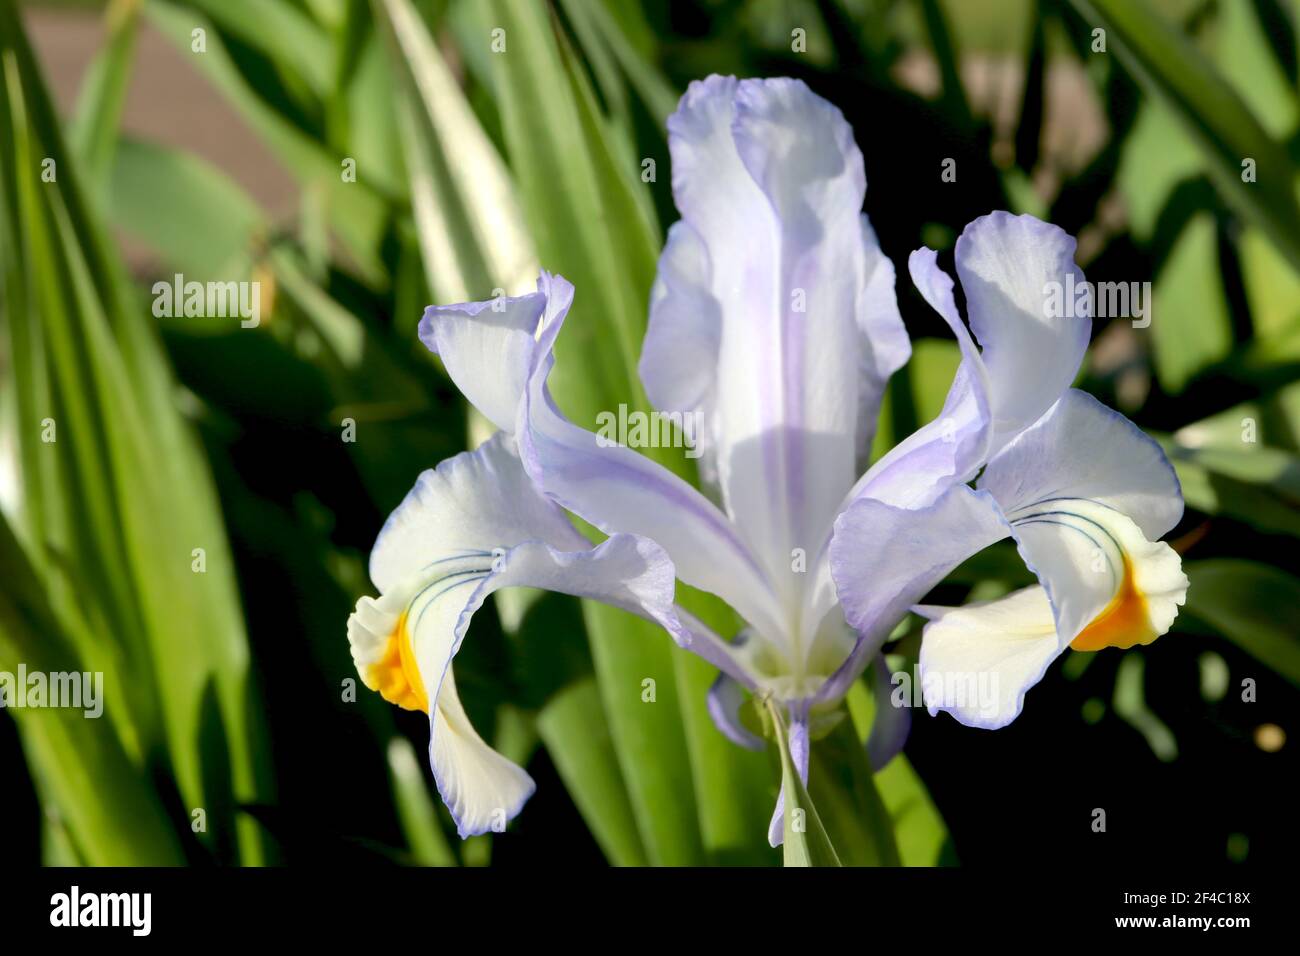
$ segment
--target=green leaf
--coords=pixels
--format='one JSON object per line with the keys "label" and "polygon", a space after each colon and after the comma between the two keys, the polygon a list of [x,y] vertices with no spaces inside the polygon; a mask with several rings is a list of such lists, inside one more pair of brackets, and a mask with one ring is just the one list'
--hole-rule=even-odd
{"label": "green leaf", "polygon": [[[689,779],[684,740],[673,699],[673,652],[659,630],[606,608],[593,607],[585,610],[588,628],[605,629],[606,637],[592,640],[607,652],[596,654],[606,693],[612,713],[602,716],[595,696],[571,687],[544,707],[538,727],[578,806],[610,861],[621,864],[655,863],[683,863],[698,860],[700,848],[690,791],[682,786]],[[379,2],[394,69],[401,86],[402,130],[425,269],[439,299],[456,300],[486,297],[496,286],[513,290],[536,277],[536,261],[514,200],[515,187],[420,20],[406,0]],[[539,56],[556,55],[549,24],[543,17],[535,44]],[[525,32],[507,27],[508,41],[516,46],[504,59],[523,60]],[[557,59],[550,62],[565,102],[574,102],[567,78]],[[619,748],[592,739],[591,728],[608,724]],[[656,680],[656,702],[641,703],[641,681],[648,677]],[[528,145],[529,165],[547,148],[545,139]],[[553,185],[526,181],[523,202],[528,203],[529,188],[549,194]],[[671,754],[664,763],[642,756],[658,751]],[[560,262],[547,263],[573,277],[571,270]],[[527,641],[531,631],[526,622],[520,637]]]}
{"label": "green leaf", "polygon": [[501,159],[487,137],[420,18],[408,0],[379,0],[375,5],[393,54],[390,58],[401,92],[399,103],[400,128],[406,152],[412,203],[428,280],[438,301],[462,301],[489,298],[497,287],[513,292],[531,284],[537,277],[537,263],[515,199],[515,189]]}
{"label": "green leaf", "polygon": [[[581,427],[593,422],[597,413],[626,401],[631,408],[646,405],[635,369],[659,244],[636,163],[618,158],[631,152],[615,143],[585,78],[565,46],[546,7],[524,0],[496,0],[487,6],[493,25],[503,28],[507,51],[489,57],[506,145],[525,216],[543,264],[573,282],[577,292],[557,353],[559,360],[549,383],[558,402]],[[621,611],[588,602],[584,614],[605,713],[648,859],[653,864],[690,864],[704,860],[681,706],[704,707],[704,701],[686,701],[676,683],[675,649],[661,629]],[[642,701],[645,680],[654,680],[654,702]],[[731,788],[721,799],[744,799]]]}
{"label": "green leaf", "polygon": [[606,717],[642,839],[651,865],[695,865],[706,859],[700,834],[687,745],[680,713],[685,703],[676,682],[675,656],[682,653],[660,627],[606,605],[584,601],[583,612]]}
{"label": "green leaf", "polygon": [[1153,286],[1153,299],[1159,306],[1158,314],[1152,314],[1150,330],[1153,341],[1156,373],[1163,387],[1171,393],[1180,393],[1194,375],[1225,357],[1231,348],[1231,319],[1223,286],[1215,222],[1211,213],[1197,212],[1185,225],[1160,267]]}
{"label": "green leaf", "polygon": [[599,692],[590,678],[569,685],[553,697],[537,717],[538,730],[566,787],[607,859],[617,866],[644,866],[647,859],[605,719]]}
{"label": "green leaf", "polygon": [[[164,320],[169,344],[192,391],[236,418],[275,407],[278,419],[314,428],[336,428],[343,417],[352,417],[367,434],[364,445],[346,444],[378,507],[394,505],[408,489],[417,466],[451,455],[463,433],[458,409],[434,400],[437,377],[413,330],[428,293],[411,291],[421,305],[404,313],[395,333],[345,307],[310,274],[311,265],[287,243],[260,248],[268,226],[256,204],[218,169],[195,157],[159,146],[126,142],[119,151],[114,202],[115,224],[154,249],[162,262],[192,278],[240,279],[246,276],[261,283],[264,319],[257,329],[239,329],[238,324],[178,318]],[[154,213],[158,196],[167,197],[178,219]],[[250,365],[265,371],[261,376],[244,374]]]}
{"label": "green leaf", "polygon": [[[787,731],[779,706],[770,697],[765,703],[774,727],[773,734],[778,749],[781,767],[784,811],[783,850],[784,865],[788,867],[841,866],[840,860],[794,762],[789,749]],[[810,779],[813,772],[810,764]]]}
{"label": "green leaf", "polygon": [[[1188,447],[1165,436],[1155,435],[1165,449],[1178,475],[1184,499],[1190,506],[1211,515],[1225,515],[1244,522],[1266,533],[1286,533],[1300,537],[1300,458],[1286,451],[1250,444]],[[1184,431],[1179,434],[1194,436],[1198,433]]]}
{"label": "green leaf", "polygon": [[923,782],[904,755],[900,753],[875,775],[875,781],[892,821],[897,843],[900,864],[906,866],[937,866],[951,863],[951,840],[945,823]]}
{"label": "green leaf", "polygon": [[[6,317],[19,393],[48,402],[45,412],[58,422],[59,439],[45,444],[28,421],[15,431],[24,463],[43,454],[60,480],[39,499],[44,513],[33,519],[31,541],[52,606],[75,602],[84,609],[91,638],[77,646],[88,662],[107,659],[133,689],[117,701],[125,743],[159,761],[159,772],[171,772],[186,807],[206,809],[210,828],[201,838],[218,860],[262,860],[261,834],[252,820],[236,812],[236,805],[266,800],[269,765],[258,711],[250,710],[249,656],[231,558],[207,465],[175,401],[173,382],[158,340],[84,197],[78,174],[10,0],[0,3],[0,125],[14,148],[0,159],[0,194],[7,240],[0,248],[6,279]],[[49,157],[57,177],[39,181],[39,157]],[[19,477],[25,490],[45,472],[40,465]],[[206,570],[195,573],[196,549],[202,549]]]}
{"label": "green leaf", "polygon": [[824,826],[844,866],[898,866],[899,858],[890,815],[877,788],[863,743],[858,737],[852,721],[846,714],[826,736],[812,743],[809,767],[809,790],[819,809]]}
{"label": "green leaf", "polygon": [[[345,156],[340,156],[313,133],[303,128],[282,102],[268,100],[242,71],[232,50],[227,48],[213,22],[195,8],[181,8],[167,2],[153,2],[146,7],[151,23],[180,49],[221,93],[225,95],[263,141],[303,186],[315,184],[325,191],[331,227],[346,247],[352,262],[367,281],[383,287],[389,278],[380,247],[387,233],[391,212],[384,197],[359,169],[355,181],[345,181],[342,175]],[[192,30],[206,29],[206,53],[191,53]],[[391,107],[380,98],[368,106],[377,111]],[[376,96],[382,97],[386,90],[381,86],[376,88]],[[215,10],[218,0],[207,0]]]}
{"label": "green leaf", "polygon": [[1115,183],[1124,198],[1131,233],[1141,243],[1151,243],[1155,237],[1161,216],[1180,184],[1193,180],[1203,172],[1204,162],[1195,143],[1172,109],[1161,100],[1145,100],[1138,106],[1133,125],[1120,146],[1121,159],[1115,174]]}
{"label": "green leaf", "polygon": [[91,194],[100,204],[106,199],[105,190],[119,133],[119,127],[129,82],[140,10],[145,0],[113,0],[107,6],[105,20],[108,36],[107,44],[87,69],[78,98],[76,112],[69,134],[69,144],[79,159]]}
{"label": "green leaf", "polygon": [[[1265,3],[1253,2],[1220,4],[1217,8],[1217,33],[1214,58],[1225,79],[1246,103],[1272,136],[1281,139],[1294,132],[1297,116],[1297,93],[1293,79],[1289,79],[1270,46],[1270,40],[1286,44],[1289,34],[1278,29],[1271,37],[1258,15],[1265,7]],[[1294,24],[1295,10],[1277,12],[1284,18],[1289,16]],[[1296,50],[1292,47],[1290,55],[1294,61]]]}
{"label": "green leaf", "polygon": [[1177,760],[1178,750],[1176,737],[1170,729],[1147,704],[1145,688],[1145,661],[1142,652],[1123,655],[1120,661],[1112,699],[1112,708],[1115,714],[1143,736],[1155,757],[1165,763]]}
{"label": "green leaf", "polygon": [[389,741],[387,754],[397,814],[413,858],[420,864],[428,866],[456,866],[456,856],[438,823],[437,809],[432,800],[414,749],[405,738],[395,737]]}
{"label": "green leaf", "polygon": [[[368,29],[365,33],[358,61],[342,94],[343,100],[334,106],[334,116],[346,115],[346,133],[331,132],[347,144],[348,155],[356,159],[357,166],[378,194],[409,200],[393,75],[378,29]],[[368,8],[367,0],[349,0],[364,8]],[[372,18],[367,12],[363,18],[368,24]],[[345,121],[335,118],[336,125]]]}
{"label": "green leaf", "polygon": [[581,426],[593,422],[596,412],[622,400],[635,407],[644,403],[635,371],[659,246],[659,235],[645,213],[649,203],[638,197],[640,166],[617,164],[615,149],[583,76],[558,40],[546,7],[526,0],[491,0],[494,21],[506,31],[507,52],[491,57],[505,136],[525,215],[543,265],[572,281],[577,292],[559,349],[568,355],[600,357],[600,361],[558,362],[550,383],[555,396]]}
{"label": "green leaf", "polygon": [[1245,452],[1266,451],[1271,448],[1294,453],[1300,451],[1300,381],[1268,392],[1253,400],[1239,404],[1200,421],[1184,426],[1174,433],[1173,440],[1185,449],[1212,448]]}
{"label": "green leaf", "polygon": [[[193,280],[228,279],[249,274],[258,238],[265,235],[269,227],[262,211],[248,195],[215,167],[198,157],[163,146],[124,138],[118,147],[112,172],[111,216],[115,225],[150,247],[164,263]],[[168,215],[158,215],[159,208],[169,210]]]}
{"label": "green leaf", "polygon": [[914,341],[912,356],[908,364],[909,377],[912,385],[914,411],[917,427],[939,417],[960,362],[960,351],[955,341],[944,339],[927,339]]}
{"label": "green leaf", "polygon": [[960,74],[958,53],[949,30],[945,13],[939,0],[921,0],[921,7],[930,41],[941,75],[941,95],[946,115],[959,125],[968,128],[973,124]]}
{"label": "green leaf", "polygon": [[257,0],[184,0],[185,5],[211,18],[212,23],[260,51],[277,66],[283,79],[300,82],[318,98],[325,98],[334,87],[335,68],[335,51],[325,30],[292,3]]}
{"label": "green leaf", "polygon": [[[25,755],[46,810],[75,846],[79,859],[91,865],[177,865],[184,862],[184,851],[145,767],[126,750],[111,715],[113,702],[101,699],[107,713],[103,719],[88,719],[82,711],[69,708],[26,708],[12,711],[22,737]],[[21,661],[32,672],[69,673],[90,670],[76,654],[65,623],[47,600],[43,585],[6,520],[0,516],[0,574],[6,585],[0,592],[0,669],[15,674]],[[115,698],[124,690],[120,671],[106,672],[100,694]]]}
{"label": "green leaf", "polygon": [[1222,276],[1218,228],[1215,215],[1205,208],[1217,205],[1211,187],[1203,176],[1205,163],[1194,141],[1169,107],[1157,99],[1141,103],[1133,128],[1123,142],[1115,181],[1129,209],[1132,237],[1151,248],[1158,265],[1153,280],[1153,301],[1157,304],[1150,326],[1133,334],[1150,338],[1156,376],[1167,391],[1178,393],[1197,374],[1225,356],[1232,345],[1232,324]]}
{"label": "green leaf", "polygon": [[[890,819],[901,866],[936,866],[955,862],[951,855],[951,840],[945,823],[923,782],[902,753],[898,753],[881,769],[875,772],[874,781]],[[863,742],[867,740],[876,715],[877,700],[861,679],[852,686],[846,699],[849,708],[856,739]]]}
{"label": "green leaf", "polygon": [[[738,747],[717,729],[703,702],[719,671],[695,655],[673,649],[674,670],[690,763],[703,848],[709,865],[772,865],[773,855],[765,837],[776,790],[766,755]],[[701,606],[692,606],[698,615]]]}
{"label": "green leaf", "polygon": [[1262,663],[1295,684],[1300,685],[1300,641],[1295,630],[1295,609],[1300,606],[1300,580],[1285,572],[1256,562],[1233,558],[1218,558],[1192,562],[1185,565],[1190,584],[1183,614],[1234,643]]}
{"label": "green leaf", "polygon": [[[1263,229],[1294,266],[1300,269],[1300,207],[1296,200],[1297,172],[1285,149],[1271,138],[1247,106],[1189,39],[1155,12],[1145,0],[1071,0],[1087,20],[1106,29],[1108,39],[1143,88],[1166,103],[1199,145],[1210,175],[1224,198],[1246,221]],[[1243,161],[1249,158],[1256,161],[1257,182],[1242,182]]]}
{"label": "green leaf", "polygon": [[1285,259],[1259,230],[1248,229],[1243,232],[1238,242],[1242,273],[1254,334],[1262,338],[1285,335],[1300,319],[1300,272]]}
{"label": "green leaf", "polygon": [[[643,19],[643,12],[637,4],[622,3],[612,10],[606,3],[587,0],[562,0],[566,14],[581,38],[584,52],[593,64],[607,52],[617,66],[627,78],[651,115],[663,123],[676,108],[678,96],[658,69],[653,66],[638,47],[634,38],[649,38],[648,28]],[[621,88],[621,77],[608,84],[616,89]]]}
{"label": "green leaf", "polygon": [[1225,476],[1197,463],[1175,459],[1174,463],[1185,502],[1191,507],[1208,514],[1229,517],[1249,525],[1259,531],[1270,534],[1285,533],[1300,538],[1300,518],[1294,505],[1288,505],[1266,489]]}
{"label": "green leaf", "polygon": [[618,865],[644,865],[646,860],[635,817],[610,738],[598,692],[592,678],[592,665],[579,603],[574,599],[550,592],[527,592],[506,590],[496,597],[527,598],[526,602],[498,602],[498,613],[509,636],[512,681],[518,689],[515,698],[521,706],[538,710],[537,729],[587,825],[611,863]]}

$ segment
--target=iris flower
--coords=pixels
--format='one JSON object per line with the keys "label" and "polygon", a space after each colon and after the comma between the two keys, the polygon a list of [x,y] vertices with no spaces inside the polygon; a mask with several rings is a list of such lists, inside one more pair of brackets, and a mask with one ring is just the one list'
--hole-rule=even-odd
{"label": "iris flower", "polygon": [[[866,187],[862,156],[840,111],[796,80],[714,77],[692,84],[668,124],[678,222],[671,227],[660,260],[639,369],[648,397],[659,411],[699,414],[703,492],[630,447],[612,444],[565,418],[547,388],[554,348],[575,291],[561,276],[542,273],[532,294],[427,309],[418,332],[469,401],[499,429],[488,442],[426,471],[381,530],[369,563],[378,598],[362,597],[347,625],[352,654],[363,681],[396,705],[429,714],[431,764],[437,787],[463,836],[502,829],[534,791],[530,775],[481,740],[457,697],[453,661],[476,611],[496,589],[526,585],[605,602],[655,622],[721,671],[707,704],[720,729],[740,745],[763,747],[738,716],[749,696],[780,708],[793,759],[806,777],[809,741],[842,711],[842,698],[871,665],[883,674],[881,646],[908,612],[961,561],[1009,535],[1041,584],[998,600],[960,608],[916,607],[928,619],[919,658],[926,706],[975,727],[1001,727],[1019,715],[1025,693],[1064,650],[1145,644],[1168,629],[1187,590],[1178,555],[1158,538],[1177,524],[1183,507],[1178,482],[1159,446],[1121,416],[1071,386],[1090,338],[1091,314],[1086,295],[1071,309],[1053,308],[1051,290],[1084,289],[1071,236],[1031,217],[996,212],[967,225],[954,249],[970,330],[957,312],[952,281],[924,247],[909,257],[911,280],[956,336],[962,359],[941,414],[862,472],[886,382],[911,354],[894,295],[895,274],[862,210]],[[747,625],[728,640],[675,604],[677,580],[722,597]],[[595,545],[575,529],[572,514],[607,536]],[[779,843],[782,811],[778,804],[770,839]],[[962,693],[973,675],[989,693]]]}

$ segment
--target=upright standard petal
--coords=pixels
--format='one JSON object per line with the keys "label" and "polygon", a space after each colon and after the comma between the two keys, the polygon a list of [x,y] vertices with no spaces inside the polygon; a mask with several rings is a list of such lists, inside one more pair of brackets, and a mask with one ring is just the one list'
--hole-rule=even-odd
{"label": "upright standard petal", "polygon": [[[716,407],[716,375],[721,337],[721,305],[711,289],[712,269],[707,244],[688,221],[675,222],[669,229],[651,295],[648,326],[639,362],[639,373],[651,403],[662,411],[711,415]],[[707,451],[713,452],[711,436],[706,433]]]}
{"label": "upright standard petal", "polygon": [[515,427],[519,405],[532,361],[536,334],[547,304],[547,297],[540,291],[517,297],[506,297],[480,302],[427,307],[419,325],[419,338],[430,350],[441,357],[451,379],[470,402],[499,429],[512,433]]}
{"label": "upright standard petal", "polygon": [[460,454],[423,475],[383,528],[371,557],[371,575],[382,596],[361,599],[347,626],[353,657],[364,683],[401,707],[428,712],[431,726],[430,758],[435,780],[462,837],[502,828],[521,808],[535,786],[527,773],[491,749],[472,729],[456,694],[450,666],[474,614],[491,592],[506,586],[529,586],[601,600],[658,622],[684,644],[691,640],[673,610],[674,568],[664,551],[648,539],[617,534],[593,549],[571,526],[562,511],[535,490],[523,471],[509,437],[499,434],[476,451]]}
{"label": "upright standard petal", "polygon": [[858,448],[874,423],[884,379],[905,360],[909,349],[893,296],[893,273],[859,214],[865,190],[861,155],[840,112],[796,80],[740,80],[715,76],[691,86],[669,123],[674,195],[684,220],[673,229],[661,260],[641,369],[649,396],[662,409],[700,412],[708,424],[709,448],[726,507],[778,591],[792,627],[816,626],[817,621],[798,623],[802,581],[791,569],[792,551],[813,554],[821,544],[855,473]]}
{"label": "upright standard petal", "polygon": [[971,480],[987,457],[991,427],[990,384],[985,365],[956,308],[953,281],[938,265],[936,253],[926,247],[913,252],[909,259],[909,272],[916,288],[953,331],[962,359],[940,415],[894,447],[864,474],[851,493],[851,498],[868,497],[902,508],[927,505],[950,484]]}
{"label": "upright standard petal", "polygon": [[977,348],[963,324],[954,300],[952,279],[939,268],[935,252],[922,248],[911,255],[909,266],[914,285],[954,331],[963,357],[941,415],[896,446],[858,481],[849,497],[869,496],[898,505],[926,504],[949,483],[969,481],[985,463],[1019,433],[1039,419],[1067,389],[1079,369],[1091,332],[1091,299],[1082,273],[1074,263],[1075,240],[1059,228],[1034,218],[996,212],[970,222],[957,241],[955,259]]}
{"label": "upright standard petal", "polygon": [[865,260],[863,283],[859,291],[855,316],[866,347],[862,348],[859,381],[857,446],[860,472],[865,465],[876,431],[884,391],[890,377],[907,362],[911,354],[911,344],[897,304],[895,268],[893,264],[884,254],[865,213],[861,218]]}
{"label": "upright standard petal", "polygon": [[991,387],[992,436],[990,454],[996,454],[1011,438],[1037,421],[1071,384],[1081,364],[1091,333],[1091,300],[1081,271],[1074,262],[1075,240],[1058,227],[1028,215],[1014,216],[1005,212],[996,212],[972,221],[956,241],[955,263],[965,296],[971,329],[980,344]]}
{"label": "upright standard petal", "polygon": [[537,280],[537,291],[516,297],[500,297],[485,301],[427,307],[417,330],[422,343],[442,359],[449,376],[469,402],[502,431],[512,435],[519,423],[519,410],[531,369],[536,365],[538,352],[548,351],[573,299],[573,286],[562,277],[542,270]]}

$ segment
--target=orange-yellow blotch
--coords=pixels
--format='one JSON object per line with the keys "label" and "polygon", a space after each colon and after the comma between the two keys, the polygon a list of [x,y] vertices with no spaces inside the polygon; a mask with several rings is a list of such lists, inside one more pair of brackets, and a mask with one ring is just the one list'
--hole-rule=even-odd
{"label": "orange-yellow blotch", "polygon": [[373,690],[377,690],[386,700],[404,709],[428,712],[428,701],[418,669],[407,623],[407,615],[403,613],[388,640],[381,658],[369,667],[363,677],[365,684]]}
{"label": "orange-yellow blotch", "polygon": [[1130,562],[1125,557],[1123,578],[1119,589],[1105,609],[1082,631],[1075,637],[1070,646],[1077,651],[1095,651],[1107,647],[1128,648],[1138,644],[1149,644],[1158,636],[1150,623],[1146,600],[1136,584]]}

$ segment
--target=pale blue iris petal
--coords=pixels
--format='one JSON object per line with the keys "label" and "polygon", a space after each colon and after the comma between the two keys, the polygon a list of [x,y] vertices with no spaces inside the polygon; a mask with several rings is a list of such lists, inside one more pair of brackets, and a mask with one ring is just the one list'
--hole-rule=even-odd
{"label": "pale blue iris petal", "polygon": [[874,718],[866,743],[868,758],[873,771],[881,771],[905,745],[912,724],[910,701],[905,701],[902,707],[893,706],[893,687],[890,671],[883,655],[878,654],[875,658],[871,671],[872,692],[874,697]]}
{"label": "pale blue iris petal", "polygon": [[738,746],[759,752],[765,749],[765,741],[746,728],[739,716],[739,709],[748,699],[743,686],[728,674],[722,673],[711,686],[707,698],[708,711],[719,731]]}
{"label": "pale blue iris petal", "polygon": [[566,297],[562,308],[547,308],[520,414],[517,432],[525,469],[536,486],[563,507],[609,534],[624,532],[642,535],[659,543],[672,558],[678,577],[687,583],[720,596],[749,621],[773,631],[780,626],[768,577],[729,518],[694,487],[647,457],[627,447],[600,442],[597,435],[568,422],[550,395],[547,380],[555,361],[551,349],[563,323],[573,288],[555,276],[556,294]]}
{"label": "pale blue iris petal", "polygon": [[1077,242],[1060,228],[1027,215],[1016,216],[1000,210],[970,222],[956,242],[955,263],[966,299],[971,329],[980,345],[990,381],[993,424],[990,454],[994,454],[1017,434],[1037,421],[1070,386],[1081,364],[1091,334],[1091,296],[1077,298],[1070,293],[1085,289],[1083,273],[1073,261]]}
{"label": "pale blue iris petal", "polygon": [[[810,750],[810,745],[807,719],[806,715],[798,717],[792,716],[789,726],[787,738],[791,757],[803,783],[807,785]],[[773,815],[770,822],[768,835],[769,845],[774,848],[782,846],[784,834],[784,787],[778,794]]]}
{"label": "pale blue iris petal", "polygon": [[1186,586],[1176,555],[1156,539],[1178,524],[1184,504],[1176,475],[1160,446],[1121,415],[1085,393],[1070,389],[1036,424],[1020,433],[989,463],[978,485],[994,497],[1010,519],[1020,554],[1045,587],[1062,640],[1069,642],[1107,606],[1119,589],[1126,573],[1134,574],[1140,585],[1151,590],[1142,597],[1155,626],[1169,626]]}
{"label": "pale blue iris petal", "polygon": [[894,298],[892,270],[860,213],[865,187],[861,156],[839,111],[797,81],[712,78],[692,84],[669,123],[674,195],[684,221],[674,226],[660,263],[641,370],[648,394],[660,408],[700,413],[708,440],[706,464],[719,483],[724,505],[779,595],[788,627],[799,628],[802,581],[791,572],[792,552],[817,553],[854,475],[860,450],[873,430],[884,381],[906,359],[909,347]]}
{"label": "pale blue iris petal", "polygon": [[990,495],[953,484],[930,505],[914,509],[897,508],[870,498],[859,499],[839,517],[831,547],[832,572],[846,618],[857,634],[856,643],[847,660],[827,681],[813,699],[817,702],[838,700],[861,673],[903,615],[960,562],[1009,534],[1009,526]]}
{"label": "pale blue iris petal", "polygon": [[520,297],[504,297],[487,301],[427,308],[419,324],[419,338],[430,350],[441,357],[450,378],[470,402],[497,427],[508,432],[514,431],[518,409],[535,348],[534,336],[547,304],[547,297],[539,291]]}
{"label": "pale blue iris petal", "polygon": [[859,480],[851,494],[852,498],[869,497],[891,504],[908,507],[928,503],[949,484],[971,480],[988,454],[990,427],[990,384],[982,359],[955,306],[952,279],[938,266],[936,253],[924,248],[914,251],[909,260],[909,270],[914,283],[928,303],[945,319],[958,341],[962,359],[940,415],[894,447]]}

